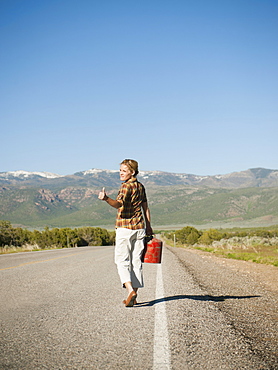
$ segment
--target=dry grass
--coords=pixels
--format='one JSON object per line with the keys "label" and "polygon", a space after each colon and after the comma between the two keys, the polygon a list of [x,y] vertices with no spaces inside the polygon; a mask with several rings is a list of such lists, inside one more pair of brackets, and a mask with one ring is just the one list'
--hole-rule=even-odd
{"label": "dry grass", "polygon": [[[182,247],[193,248],[204,251],[209,252],[222,257],[253,262],[257,263],[273,265],[278,267],[278,238],[245,237],[235,237],[228,239],[222,239],[219,241],[215,241],[210,245],[196,244],[193,246],[187,246],[179,244],[176,244],[176,247]],[[173,241],[167,239],[167,243],[173,247]]]}
{"label": "dry grass", "polygon": [[277,247],[275,249],[264,247],[257,247],[256,251],[252,248],[248,249],[244,249],[234,247],[233,249],[225,249],[221,248],[221,249],[210,246],[204,246],[200,245],[198,246],[193,246],[197,249],[210,252],[216,255],[223,257],[240,260],[243,260],[257,263],[268,264],[278,267],[278,252]]}
{"label": "dry grass", "polygon": [[21,247],[9,246],[0,247],[0,254],[5,254],[22,252],[26,252],[37,251],[41,250],[38,246],[37,244],[26,244]]}

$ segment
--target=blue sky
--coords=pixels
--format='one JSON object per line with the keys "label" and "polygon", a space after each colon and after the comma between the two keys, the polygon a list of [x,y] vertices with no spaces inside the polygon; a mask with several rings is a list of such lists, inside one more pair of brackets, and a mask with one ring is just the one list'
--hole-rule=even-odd
{"label": "blue sky", "polygon": [[278,86],[277,82],[278,60],[277,42],[278,28],[278,2],[274,0],[171,0],[149,1],[40,0],[0,0],[0,127],[1,131],[0,172],[18,170],[55,172],[64,175],[91,168],[116,169],[124,158],[138,159],[141,170],[156,170],[203,175],[222,174],[257,167],[278,169]]}

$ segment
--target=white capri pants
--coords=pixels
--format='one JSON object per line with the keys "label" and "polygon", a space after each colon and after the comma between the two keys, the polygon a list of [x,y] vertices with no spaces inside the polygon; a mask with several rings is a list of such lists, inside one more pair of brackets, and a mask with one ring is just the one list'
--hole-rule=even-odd
{"label": "white capri pants", "polygon": [[118,269],[118,273],[122,284],[131,281],[133,288],[140,288],[144,286],[143,281],[142,266],[141,257],[144,247],[145,229],[132,230],[125,228],[117,228],[116,231],[115,261]]}

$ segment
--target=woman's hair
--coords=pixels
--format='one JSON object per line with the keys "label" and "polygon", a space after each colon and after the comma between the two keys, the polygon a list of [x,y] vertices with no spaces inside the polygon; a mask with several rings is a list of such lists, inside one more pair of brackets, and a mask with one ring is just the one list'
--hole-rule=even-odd
{"label": "woman's hair", "polygon": [[134,160],[130,159],[126,159],[121,162],[121,165],[126,165],[130,170],[133,174],[133,176],[137,176],[138,172],[139,174],[138,166],[138,162]]}

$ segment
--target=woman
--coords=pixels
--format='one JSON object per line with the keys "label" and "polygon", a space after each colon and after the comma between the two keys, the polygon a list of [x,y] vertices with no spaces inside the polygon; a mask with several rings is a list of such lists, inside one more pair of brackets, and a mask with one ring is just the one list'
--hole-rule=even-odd
{"label": "woman", "polygon": [[116,200],[110,198],[106,195],[105,188],[99,193],[99,199],[105,201],[111,206],[117,209],[116,228],[115,262],[117,265],[119,275],[121,282],[128,292],[128,297],[123,302],[126,307],[132,307],[136,302],[138,288],[143,287],[143,281],[141,257],[144,247],[144,236],[153,234],[150,222],[150,215],[144,186],[138,181],[136,177],[138,173],[138,162],[130,159],[125,159],[120,166],[120,178],[123,182],[121,186]]}

